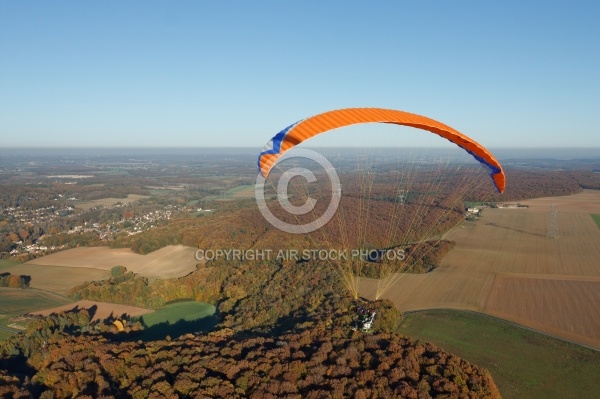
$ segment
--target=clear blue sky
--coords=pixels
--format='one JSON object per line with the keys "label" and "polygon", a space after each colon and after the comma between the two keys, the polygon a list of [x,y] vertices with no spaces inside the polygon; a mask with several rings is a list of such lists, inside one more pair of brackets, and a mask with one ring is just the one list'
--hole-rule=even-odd
{"label": "clear blue sky", "polygon": [[[489,147],[600,147],[600,3],[596,1],[369,1],[93,1],[0,1],[0,147],[128,146],[173,147],[231,146],[261,147],[278,131],[292,122],[330,109],[365,106],[393,108],[425,115],[446,123]],[[354,137],[345,144],[360,145]]]}

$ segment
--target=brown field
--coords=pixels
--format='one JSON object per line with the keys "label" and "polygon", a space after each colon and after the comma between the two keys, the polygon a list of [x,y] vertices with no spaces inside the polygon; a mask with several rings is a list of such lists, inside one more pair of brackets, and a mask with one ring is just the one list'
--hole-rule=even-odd
{"label": "brown field", "polygon": [[75,309],[88,309],[95,307],[92,320],[98,320],[107,318],[112,315],[112,316],[119,317],[124,314],[131,316],[140,316],[154,311],[147,309],[132,306],[100,302],[84,300],[81,300],[73,303],[43,310],[31,312],[31,314],[46,316],[63,311]]}
{"label": "brown field", "polygon": [[27,289],[0,287],[0,309],[3,314],[0,314],[0,318],[7,315],[13,316],[16,314],[26,312],[32,309],[43,309],[62,305],[69,302],[65,297],[56,293],[32,289]]}
{"label": "brown field", "polygon": [[130,194],[125,198],[105,198],[96,200],[77,202],[74,204],[75,208],[87,210],[96,206],[111,206],[116,204],[120,202],[124,204],[136,201],[144,198],[148,198],[148,196],[134,194]]}
{"label": "brown field", "polygon": [[62,266],[56,266],[38,265],[26,263],[13,266],[4,270],[12,274],[25,275],[31,276],[30,286],[33,288],[55,293],[66,296],[71,288],[86,281],[93,281],[105,279],[111,275],[108,270],[80,267],[69,267],[68,269]]}
{"label": "brown field", "polygon": [[[518,209],[485,209],[481,219],[473,223],[464,223],[445,237],[456,242],[456,248],[447,255],[438,269],[423,275],[397,275],[397,280],[382,296],[390,299],[402,310],[416,310],[438,308],[468,309],[489,314],[577,342],[600,348],[600,307],[596,306],[600,301],[600,232],[589,213],[600,213],[600,191],[586,190],[582,193],[563,197],[542,198],[520,202],[530,207]],[[553,203],[557,206],[559,239],[548,238],[549,213]],[[361,294],[370,298],[375,297],[378,285],[376,280],[362,279]]]}
{"label": "brown field", "polygon": [[582,276],[554,276],[550,275],[541,277],[506,274],[498,274],[495,279],[484,305],[483,312],[522,324],[592,346],[597,346],[600,341],[600,322],[599,313],[596,305],[600,303],[600,277],[591,278],[587,280]]}
{"label": "brown field", "polygon": [[104,247],[89,247],[75,248],[32,260],[26,263],[8,267],[2,270],[13,274],[28,275],[32,277],[30,285],[34,288],[65,294],[74,286],[84,282],[103,279],[109,276],[111,268],[118,265],[124,266],[129,270],[153,280],[159,278],[174,278],[183,276],[188,274],[196,269],[195,248],[177,245],[163,248],[147,255],[139,255],[128,249],[115,249]]}
{"label": "brown field", "polygon": [[253,185],[248,185],[246,186],[240,186],[230,190],[225,194],[235,198],[255,198],[255,186]]}

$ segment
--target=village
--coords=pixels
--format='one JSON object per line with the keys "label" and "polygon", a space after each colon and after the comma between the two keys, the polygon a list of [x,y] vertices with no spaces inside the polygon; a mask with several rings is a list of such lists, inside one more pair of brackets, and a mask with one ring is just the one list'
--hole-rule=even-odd
{"label": "village", "polygon": [[[99,205],[89,209],[78,209],[71,205],[51,206],[35,209],[25,209],[10,207],[0,210],[0,222],[5,230],[13,230],[8,235],[10,242],[10,250],[2,252],[4,258],[12,258],[27,254],[38,256],[59,251],[71,247],[67,244],[53,245],[46,244],[52,236],[61,235],[69,236],[82,235],[94,236],[103,241],[111,241],[119,234],[135,235],[158,226],[171,219],[174,213],[183,212],[197,211],[197,207],[190,207],[170,204],[153,207],[157,209],[141,211],[142,207],[138,207],[129,203],[125,204],[118,203],[113,205]],[[95,219],[98,222],[88,222],[83,220]],[[89,218],[90,213],[97,216],[93,218]],[[120,215],[116,219],[113,215]]]}

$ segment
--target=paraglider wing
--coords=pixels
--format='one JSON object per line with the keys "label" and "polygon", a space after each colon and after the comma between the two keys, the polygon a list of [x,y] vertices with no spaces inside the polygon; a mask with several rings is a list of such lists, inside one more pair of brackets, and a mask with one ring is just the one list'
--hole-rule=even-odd
{"label": "paraglider wing", "polygon": [[442,123],[427,117],[398,110],[375,108],[348,108],[337,110],[329,111],[297,122],[285,128],[269,141],[259,156],[257,164],[259,172],[266,178],[278,159],[287,151],[296,145],[316,135],[334,129],[351,125],[365,123],[387,123],[408,126],[432,132],[448,140],[462,148],[490,170],[490,175],[498,191],[503,193],[505,186],[505,175],[500,164],[488,150],[472,139],[452,128]]}

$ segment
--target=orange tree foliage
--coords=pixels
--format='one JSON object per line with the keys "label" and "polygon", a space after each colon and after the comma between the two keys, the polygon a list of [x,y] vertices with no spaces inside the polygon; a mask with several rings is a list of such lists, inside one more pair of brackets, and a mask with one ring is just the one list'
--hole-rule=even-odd
{"label": "orange tree foliage", "polygon": [[[103,333],[103,327],[90,327],[89,315],[84,312],[64,317],[52,316],[31,324],[28,331],[6,341],[0,349],[0,378],[7,383],[0,386],[0,395],[7,397],[100,397],[261,398],[382,397],[497,398],[498,393],[488,372],[446,353],[431,345],[418,343],[393,333],[400,314],[388,300],[365,304],[349,297],[335,269],[325,262],[310,261],[287,264],[272,262],[232,262],[201,269],[181,279],[158,281],[145,287],[150,291],[149,297],[170,298],[180,295],[214,295],[211,300],[218,305],[222,323],[209,335],[189,334],[162,341],[132,341],[143,336],[122,340]],[[116,267],[110,280],[85,289],[95,293],[114,293],[110,287],[125,287],[138,277]],[[372,335],[352,330],[358,305],[368,306],[377,311]]]}
{"label": "orange tree foliage", "polygon": [[[339,309],[343,309],[346,313],[351,305],[346,288],[342,284],[337,269],[326,262],[311,262],[285,264],[270,262],[221,263],[217,266],[200,269],[189,275],[178,279],[158,280],[151,284],[144,278],[119,268],[119,274],[102,281],[82,284],[71,289],[71,297],[75,299],[87,299],[155,308],[176,300],[187,299],[216,303],[222,327],[231,328],[236,331],[243,331],[257,333],[283,331],[301,323],[306,323],[324,313],[331,317]],[[344,317],[348,318],[345,314],[336,314],[335,318]],[[393,323],[385,327],[389,330],[394,327]]]}
{"label": "orange tree foliage", "polygon": [[77,300],[84,299],[123,304],[149,308],[159,308],[172,301],[184,299],[188,299],[213,303],[218,300],[219,294],[221,274],[219,270],[211,269],[200,269],[186,276],[177,279],[157,280],[150,284],[147,279],[132,272],[127,272],[123,266],[118,266],[112,269],[113,275],[105,280],[90,282],[86,282],[72,288],[69,293],[70,297]]}
{"label": "orange tree foliage", "polygon": [[570,174],[577,182],[582,188],[587,189],[596,189],[596,190],[600,189],[600,170],[595,171],[571,171]]}
{"label": "orange tree foliage", "polygon": [[98,234],[90,233],[76,233],[72,234],[64,233],[57,233],[59,234],[44,236],[44,245],[51,246],[61,246],[63,245],[69,248],[75,248],[85,246],[105,246],[106,242],[99,238]]}
{"label": "orange tree foliage", "polygon": [[505,192],[502,195],[497,193],[493,195],[474,196],[469,200],[485,200],[506,201],[521,200],[542,197],[561,196],[573,194],[581,191],[582,187],[577,178],[580,174],[566,171],[552,171],[530,170],[511,168],[505,170],[507,181]]}
{"label": "orange tree foliage", "polygon": [[[267,334],[277,333],[301,326],[310,326],[320,320],[338,320],[349,326],[353,320],[351,309],[353,305],[336,267],[328,262],[311,260],[304,262],[251,261],[237,262],[209,262],[208,266],[179,279],[157,280],[151,284],[144,278],[118,267],[113,268],[113,276],[103,281],[83,284],[72,289],[71,296],[75,299],[87,299],[155,308],[176,300],[188,299],[213,303],[217,308],[221,326],[241,332]],[[397,311],[392,306],[382,307],[375,321],[375,328],[383,331],[393,331],[398,317]],[[409,248],[407,255],[411,255],[411,251],[426,251],[425,256],[412,254],[422,264],[429,265],[441,256],[439,252],[427,250],[423,245],[416,249]],[[451,245],[442,240],[440,245],[447,249]]]}
{"label": "orange tree foliage", "polygon": [[27,288],[29,285],[31,280],[30,276],[24,275],[13,275],[9,272],[0,273],[0,287],[21,288]]}
{"label": "orange tree foliage", "polygon": [[311,327],[270,337],[238,335],[222,330],[205,335],[188,334],[174,340],[146,342],[136,341],[114,342],[102,335],[68,335],[41,348],[39,355],[28,359],[27,366],[20,370],[0,368],[0,397],[29,397],[34,396],[62,398],[77,397],[96,398],[145,397],[194,398],[315,398],[336,397],[377,398],[388,397],[419,398],[499,398],[499,394],[489,373],[430,344],[423,344],[397,334],[381,333],[365,334],[320,322]]}
{"label": "orange tree foliage", "polygon": [[[454,241],[444,240],[438,241],[428,241],[417,244],[412,244],[405,247],[395,248],[394,250],[402,249],[404,255],[403,259],[382,260],[381,257],[376,257],[371,261],[363,261],[359,271],[361,276],[373,278],[381,278],[391,271],[398,272],[421,273],[426,273],[431,271],[439,266],[443,258],[455,245]],[[389,264],[382,265],[384,261]]]}
{"label": "orange tree foliage", "polygon": [[142,325],[137,322],[128,322],[128,315],[112,316],[102,321],[98,320],[92,322],[90,315],[93,309],[75,309],[70,311],[51,314],[50,316],[35,316],[33,321],[29,323],[26,330],[21,333],[0,341],[0,357],[8,358],[13,357],[24,357],[35,362],[43,348],[50,343],[58,341],[68,335],[78,335],[82,333],[91,333],[95,334],[116,331],[116,327],[112,324],[117,318],[126,325],[124,331],[128,333],[140,331]]}
{"label": "orange tree foliage", "polygon": [[[109,245],[116,247],[128,247],[139,253],[145,254],[172,244],[182,244],[207,249],[231,248],[246,249],[301,249],[355,247],[366,243],[359,243],[358,229],[348,227],[361,225],[364,229],[363,235],[369,238],[369,245],[374,248],[384,248],[390,245],[388,234],[390,223],[405,242],[423,240],[425,234],[431,236],[448,230],[464,219],[464,210],[461,202],[456,200],[451,193],[438,192],[429,196],[422,194],[427,192],[427,181],[420,187],[416,182],[407,195],[402,214],[407,215],[419,214],[417,225],[408,217],[395,219],[390,217],[394,212],[397,188],[394,182],[388,182],[382,177],[374,182],[378,193],[369,199],[361,198],[361,192],[342,178],[344,191],[339,209],[334,218],[320,230],[309,235],[297,235],[284,233],[272,227],[261,215],[254,200],[244,200],[225,203],[211,216],[199,218],[179,218],[170,220],[167,224],[136,235],[119,237]],[[487,189],[466,190],[464,201],[498,201],[519,200],[538,197],[567,195],[579,192],[582,188],[600,188],[600,174],[593,172],[528,170],[507,167],[507,188],[503,194],[492,193]],[[286,220],[287,215],[275,206],[272,210],[280,219],[295,223],[304,222],[303,215]],[[317,201],[315,214],[320,212],[330,201]],[[316,190],[315,197],[328,190]],[[360,219],[369,214],[368,222]],[[447,183],[446,187],[449,191],[454,186]],[[461,175],[456,175],[457,182],[461,181]],[[340,223],[347,227],[340,229]],[[421,195],[415,193],[422,189]],[[401,242],[392,242],[395,246]]]}

